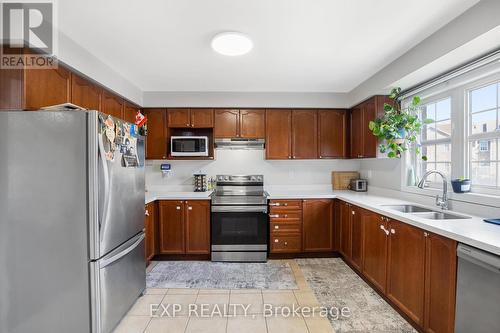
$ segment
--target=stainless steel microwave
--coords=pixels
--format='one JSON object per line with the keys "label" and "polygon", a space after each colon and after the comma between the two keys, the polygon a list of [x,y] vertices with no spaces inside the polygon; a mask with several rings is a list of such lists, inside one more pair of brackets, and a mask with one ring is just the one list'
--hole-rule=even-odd
{"label": "stainless steel microwave", "polygon": [[208,136],[172,136],[170,145],[171,149],[171,156],[208,156]]}

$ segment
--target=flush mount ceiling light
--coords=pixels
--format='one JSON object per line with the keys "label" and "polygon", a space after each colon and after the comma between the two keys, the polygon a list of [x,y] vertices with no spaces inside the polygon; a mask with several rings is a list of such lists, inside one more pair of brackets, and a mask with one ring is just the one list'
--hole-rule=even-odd
{"label": "flush mount ceiling light", "polygon": [[251,39],[246,35],[242,33],[236,32],[223,32],[214,36],[212,40],[211,45],[212,49],[218,53],[228,56],[238,56],[243,55],[251,51],[253,47],[253,43]]}

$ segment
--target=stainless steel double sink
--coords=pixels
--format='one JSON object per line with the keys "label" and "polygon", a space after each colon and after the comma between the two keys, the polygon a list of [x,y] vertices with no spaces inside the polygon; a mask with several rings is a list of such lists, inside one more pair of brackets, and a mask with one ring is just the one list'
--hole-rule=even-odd
{"label": "stainless steel double sink", "polygon": [[383,207],[405,213],[413,215],[416,217],[432,220],[439,220],[460,219],[468,219],[472,217],[441,211],[435,211],[431,209],[419,206],[408,204],[401,204],[399,205],[382,205]]}

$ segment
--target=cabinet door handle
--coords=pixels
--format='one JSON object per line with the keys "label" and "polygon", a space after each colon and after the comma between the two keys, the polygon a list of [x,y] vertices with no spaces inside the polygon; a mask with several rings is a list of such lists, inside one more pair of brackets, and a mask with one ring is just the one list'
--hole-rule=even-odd
{"label": "cabinet door handle", "polygon": [[277,225],[273,228],[278,229],[279,229],[279,225],[278,227]]}
{"label": "cabinet door handle", "polygon": [[389,231],[385,229],[384,225],[380,225],[380,229],[383,230],[386,235],[389,235]]}
{"label": "cabinet door handle", "polygon": [[274,240],[275,243],[279,243],[279,240],[277,239]]}
{"label": "cabinet door handle", "polygon": [[146,208],[145,212],[145,216],[150,216],[149,212]]}
{"label": "cabinet door handle", "polygon": [[188,127],[190,127],[190,124],[188,123],[185,125]]}
{"label": "cabinet door handle", "polygon": [[180,206],[176,206],[176,209],[179,210],[182,208]]}
{"label": "cabinet door handle", "polygon": [[287,218],[289,216],[286,214],[284,214],[284,218]]}
{"label": "cabinet door handle", "polygon": [[430,235],[426,232],[424,232],[424,237],[428,237]]}
{"label": "cabinet door handle", "polygon": [[395,229],[391,228],[390,230],[391,234],[395,234],[396,233]]}
{"label": "cabinet door handle", "polygon": [[285,241],[284,244],[286,247],[288,245],[287,241]]}
{"label": "cabinet door handle", "polygon": [[190,207],[189,205],[188,210],[192,210],[193,209],[191,205]]}
{"label": "cabinet door handle", "polygon": [[279,218],[279,214],[269,214],[269,217],[274,218]]}
{"label": "cabinet door handle", "polygon": [[284,203],[284,206],[288,206],[288,204],[286,203]]}
{"label": "cabinet door handle", "polygon": [[273,206],[280,206],[280,204],[278,203],[271,203],[268,205]]}
{"label": "cabinet door handle", "polygon": [[289,156],[288,155],[288,159],[291,159],[293,157]]}
{"label": "cabinet door handle", "polygon": [[352,215],[355,215],[355,211],[352,211]]}

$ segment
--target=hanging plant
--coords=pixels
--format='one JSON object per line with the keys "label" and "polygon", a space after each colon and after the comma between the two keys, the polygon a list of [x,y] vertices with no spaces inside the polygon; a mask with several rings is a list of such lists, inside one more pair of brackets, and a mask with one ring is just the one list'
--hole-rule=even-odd
{"label": "hanging plant", "polygon": [[[421,132],[423,124],[434,122],[430,119],[420,120],[418,116],[420,101],[420,97],[415,96],[408,107],[401,109],[399,98],[401,93],[401,87],[392,89],[389,97],[394,101],[390,104],[384,103],[384,115],[369,123],[369,128],[372,132],[381,142],[378,149],[382,154],[387,152],[388,158],[399,158],[403,152],[408,151],[411,147],[415,147],[416,153],[420,156],[420,148],[417,142],[417,139]],[[427,156],[422,156],[422,160],[427,160]]]}

